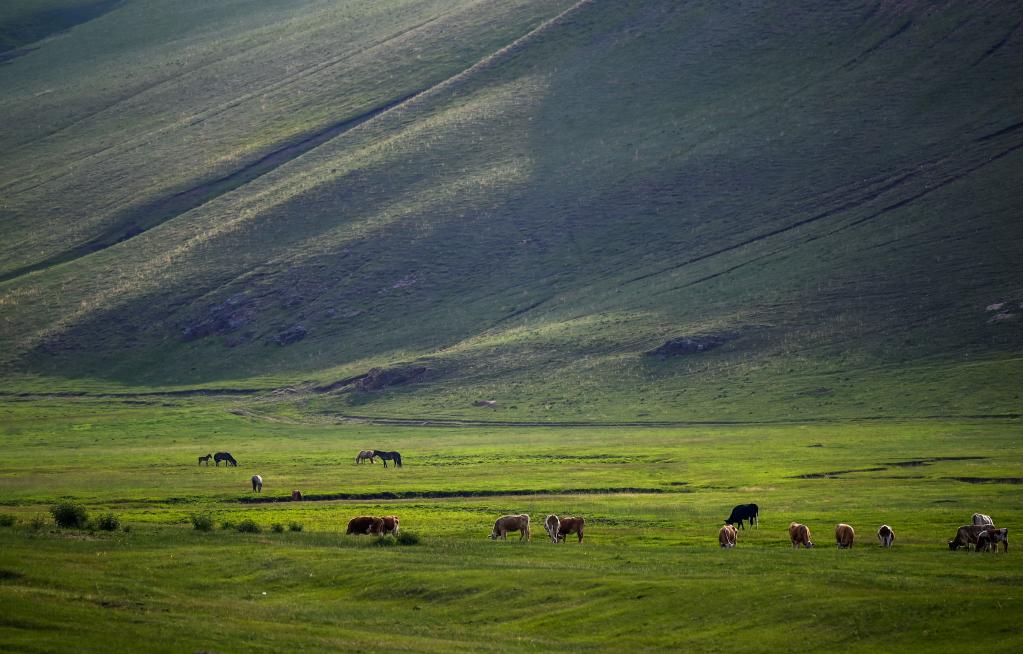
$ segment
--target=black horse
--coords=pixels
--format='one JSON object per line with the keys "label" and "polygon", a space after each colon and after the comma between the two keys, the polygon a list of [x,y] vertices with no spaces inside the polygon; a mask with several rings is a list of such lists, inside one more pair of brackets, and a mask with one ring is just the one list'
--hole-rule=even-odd
{"label": "black horse", "polygon": [[395,451],[390,451],[374,450],[374,455],[382,459],[385,469],[387,466],[387,461],[393,461],[396,467],[402,467],[402,462],[400,453]]}
{"label": "black horse", "polygon": [[225,461],[228,466],[238,466],[237,462],[230,453],[226,452],[217,452],[214,457],[215,464],[218,468],[221,461]]}

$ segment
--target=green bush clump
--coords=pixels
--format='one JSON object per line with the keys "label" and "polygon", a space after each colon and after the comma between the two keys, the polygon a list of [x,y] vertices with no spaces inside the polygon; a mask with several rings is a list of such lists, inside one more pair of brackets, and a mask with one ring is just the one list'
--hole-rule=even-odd
{"label": "green bush clump", "polygon": [[100,529],[106,531],[116,531],[120,526],[120,522],[118,518],[112,514],[105,514],[99,518],[97,524]]}
{"label": "green bush clump", "polygon": [[235,524],[230,521],[226,520],[221,523],[221,529],[224,530],[230,530],[235,529]]}
{"label": "green bush clump", "polygon": [[397,537],[396,541],[398,545],[409,546],[420,545],[420,538],[413,532],[402,531]]}
{"label": "green bush clump", "polygon": [[379,546],[388,547],[396,545],[397,543],[396,539],[393,536],[387,535],[383,536],[380,536],[373,540],[372,544],[375,546]]}
{"label": "green bush clump", "polygon": [[214,522],[211,516],[205,513],[190,514],[190,520],[193,525],[194,529],[206,532],[212,530]]}
{"label": "green bush clump", "polygon": [[291,522],[289,525],[289,530],[293,532],[301,532],[303,529],[303,524],[296,522]]}
{"label": "green bush clump", "polygon": [[40,530],[46,526],[46,521],[43,515],[35,515],[30,519],[29,523],[29,527],[32,531],[36,531]]}
{"label": "green bush clump", "polygon": [[86,528],[88,525],[88,515],[86,509],[81,505],[69,500],[58,503],[51,507],[50,511],[56,525],[63,528]]}
{"label": "green bush clump", "polygon": [[245,519],[236,525],[236,531],[244,533],[260,533],[261,529],[257,523],[251,519]]}
{"label": "green bush clump", "polygon": [[0,526],[9,527],[15,524],[16,520],[15,516],[8,514],[0,514]]}
{"label": "green bush clump", "polygon": [[279,523],[275,523],[271,525],[271,531],[275,533],[282,533],[286,530],[285,529],[283,525]]}

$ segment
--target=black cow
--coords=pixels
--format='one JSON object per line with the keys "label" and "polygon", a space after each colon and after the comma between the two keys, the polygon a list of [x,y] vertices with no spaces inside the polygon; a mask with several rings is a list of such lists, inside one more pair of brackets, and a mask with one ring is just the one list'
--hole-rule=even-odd
{"label": "black cow", "polygon": [[746,504],[738,505],[733,508],[730,517],[725,520],[725,524],[734,524],[738,523],[739,527],[744,529],[743,521],[748,521],[751,526],[756,525],[759,529],[759,523],[758,519],[759,509],[757,504]]}

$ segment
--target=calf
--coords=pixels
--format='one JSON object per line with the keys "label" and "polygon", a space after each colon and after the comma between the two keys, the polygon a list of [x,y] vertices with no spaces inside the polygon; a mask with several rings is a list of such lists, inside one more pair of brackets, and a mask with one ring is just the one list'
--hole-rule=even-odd
{"label": "calf", "polygon": [[806,548],[812,548],[813,544],[811,538],[810,530],[803,524],[792,522],[789,527],[789,531],[790,539],[794,548],[797,548],[801,545]]}
{"label": "calf", "polygon": [[560,527],[560,521],[558,516],[551,514],[546,517],[544,524],[545,531],[547,532],[553,543],[558,543],[558,534]]}
{"label": "calf", "polygon": [[838,548],[843,549],[852,547],[854,542],[855,534],[854,530],[849,524],[841,523],[836,526],[835,536]]}
{"label": "calf", "polygon": [[347,527],[346,535],[362,535],[369,534],[375,525],[375,521],[379,521],[381,528],[383,522],[381,519],[370,516],[359,516],[350,520]]}
{"label": "calf", "polygon": [[893,530],[888,525],[884,524],[878,529],[877,536],[882,546],[886,548],[891,548],[892,545],[895,538]]}
{"label": "calf", "polygon": [[759,510],[758,504],[740,504],[733,508],[729,517],[723,522],[730,525],[738,523],[739,528],[744,528],[743,521],[748,520],[751,526],[759,526],[758,518]]}
{"label": "calf", "polygon": [[396,516],[384,516],[382,518],[383,524],[382,533],[389,534],[397,537],[399,530],[399,518]]}
{"label": "calf", "polygon": [[572,534],[577,534],[579,544],[583,541],[584,533],[584,519],[581,517],[566,517],[561,519],[557,534],[558,541],[565,541],[566,536]]}
{"label": "calf", "polygon": [[1007,534],[1007,528],[998,529],[992,528],[980,533],[977,538],[976,547],[976,552],[988,551],[997,552],[997,544],[999,541],[1003,543],[1003,551],[1007,552],[1008,547]]}
{"label": "calf", "polygon": [[725,524],[719,531],[719,543],[722,548],[732,548],[736,546],[737,530],[733,525],[729,525]]}
{"label": "calf", "polygon": [[971,520],[972,525],[987,526],[994,526],[994,523],[992,519],[989,515],[978,513],[973,513]]}
{"label": "calf", "polygon": [[987,525],[964,525],[959,528],[956,535],[953,539],[948,541],[948,546],[951,551],[955,551],[961,547],[968,550],[971,545],[976,545],[979,535],[985,531],[994,528]]}
{"label": "calf", "polygon": [[496,521],[489,539],[496,540],[497,538],[506,539],[507,532],[520,531],[520,541],[524,538],[530,541],[530,520],[529,516],[525,514],[519,515],[509,515],[503,516]]}

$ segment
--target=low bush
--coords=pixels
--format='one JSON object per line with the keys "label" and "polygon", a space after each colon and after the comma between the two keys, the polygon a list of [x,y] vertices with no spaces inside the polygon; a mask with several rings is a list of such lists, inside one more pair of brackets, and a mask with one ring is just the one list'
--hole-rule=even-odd
{"label": "low bush", "polygon": [[291,522],[289,525],[289,530],[293,532],[301,532],[303,529],[303,524],[296,522]]}
{"label": "low bush", "polygon": [[396,539],[397,545],[408,546],[420,545],[420,538],[413,532],[403,531],[399,533]]}
{"label": "low bush", "polygon": [[383,536],[380,536],[374,539],[371,543],[375,546],[379,546],[388,547],[396,545],[397,543],[396,539],[393,536],[387,535]]}
{"label": "low bush", "polygon": [[120,522],[118,518],[112,514],[105,514],[98,519],[97,525],[101,530],[108,531],[116,531],[120,526]]}
{"label": "low bush", "polygon": [[13,526],[15,524],[16,520],[15,516],[8,514],[0,514],[0,526],[7,527]]}
{"label": "low bush", "polygon": [[235,525],[233,522],[225,520],[221,524],[221,529],[224,530],[230,530],[235,529]]}
{"label": "low bush", "polygon": [[33,531],[38,531],[45,527],[47,523],[45,517],[41,515],[35,515],[30,519],[28,524],[30,529]]}
{"label": "low bush", "polygon": [[245,519],[237,524],[235,528],[238,532],[247,533],[260,533],[261,529],[257,523],[251,519]]}
{"label": "low bush", "polygon": [[207,532],[212,530],[214,523],[212,517],[206,513],[190,514],[190,520],[196,530]]}
{"label": "low bush", "polygon": [[51,507],[50,511],[56,525],[63,528],[86,528],[88,525],[88,515],[84,506],[69,500],[63,501]]}
{"label": "low bush", "polygon": [[286,530],[285,529],[283,525],[279,523],[275,523],[271,525],[271,531],[275,533],[282,533]]}

